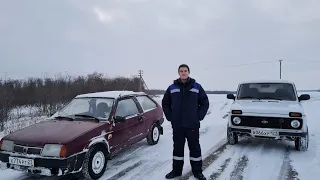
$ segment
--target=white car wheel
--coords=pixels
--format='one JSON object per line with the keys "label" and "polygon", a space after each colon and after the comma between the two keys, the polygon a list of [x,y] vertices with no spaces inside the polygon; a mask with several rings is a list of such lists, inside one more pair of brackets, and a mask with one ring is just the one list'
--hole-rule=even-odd
{"label": "white car wheel", "polygon": [[230,132],[229,127],[227,130],[227,136],[228,144],[233,145],[237,144],[238,142],[238,135],[235,133],[234,132]]}
{"label": "white car wheel", "polygon": [[160,131],[159,126],[158,124],[154,124],[149,132],[147,136],[147,141],[149,145],[153,145],[157,144],[160,138]]}
{"label": "white car wheel", "polygon": [[100,145],[93,147],[90,148],[85,157],[82,168],[82,172],[83,176],[87,179],[98,179],[103,176],[104,173],[106,168],[107,162],[107,149]]}
{"label": "white car wheel", "polygon": [[101,151],[98,151],[94,156],[92,160],[92,169],[95,174],[97,174],[101,173],[105,164],[105,159],[106,159],[104,155]]}
{"label": "white car wheel", "polygon": [[159,139],[159,134],[160,136],[159,129],[156,125],[154,129],[153,127],[153,133],[152,131],[153,136],[153,140],[156,141]]}
{"label": "white car wheel", "polygon": [[295,146],[296,150],[301,151],[306,151],[308,150],[309,140],[309,133],[307,128],[307,133],[305,137],[300,137],[295,140]]}

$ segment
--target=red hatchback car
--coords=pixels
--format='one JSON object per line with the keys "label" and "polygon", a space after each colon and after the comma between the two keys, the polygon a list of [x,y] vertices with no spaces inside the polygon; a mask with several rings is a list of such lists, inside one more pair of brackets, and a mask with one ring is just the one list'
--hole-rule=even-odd
{"label": "red hatchback car", "polygon": [[163,113],[161,106],[149,96],[144,93],[128,91],[109,91],[103,92],[84,94],[77,96],[61,110],[51,117],[48,121],[44,121],[14,132],[4,137],[0,143],[0,160],[7,164],[8,169],[25,170],[32,173],[42,173],[48,171],[53,175],[63,175],[80,172],[87,178],[92,179],[98,179],[104,174],[107,164],[107,160],[126,147],[146,138],[149,145],[153,145],[157,144],[160,136],[163,132],[162,123],[164,122]]}

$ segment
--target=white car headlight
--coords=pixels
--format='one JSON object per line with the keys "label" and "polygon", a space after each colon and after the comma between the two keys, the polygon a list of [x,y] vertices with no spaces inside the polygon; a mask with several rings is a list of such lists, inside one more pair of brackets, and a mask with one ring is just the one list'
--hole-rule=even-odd
{"label": "white car headlight", "polygon": [[14,142],[9,140],[3,140],[1,146],[1,150],[6,151],[12,152],[14,147]]}
{"label": "white car headlight", "polygon": [[61,152],[63,147],[63,145],[55,144],[46,144],[43,149],[41,155],[43,156],[56,157],[60,157]]}
{"label": "white car headlight", "polygon": [[241,118],[239,117],[235,117],[234,116],[233,121],[235,124],[240,124],[241,122]]}
{"label": "white car headlight", "polygon": [[291,122],[291,126],[294,128],[298,128],[300,126],[300,122],[297,120],[292,120]]}

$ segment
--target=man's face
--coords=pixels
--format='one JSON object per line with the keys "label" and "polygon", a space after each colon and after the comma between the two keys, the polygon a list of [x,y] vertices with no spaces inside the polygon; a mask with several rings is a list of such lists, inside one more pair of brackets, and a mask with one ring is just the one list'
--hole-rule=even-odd
{"label": "man's face", "polygon": [[182,67],[179,69],[179,73],[180,79],[184,80],[188,79],[189,75],[189,73],[188,68],[184,67]]}

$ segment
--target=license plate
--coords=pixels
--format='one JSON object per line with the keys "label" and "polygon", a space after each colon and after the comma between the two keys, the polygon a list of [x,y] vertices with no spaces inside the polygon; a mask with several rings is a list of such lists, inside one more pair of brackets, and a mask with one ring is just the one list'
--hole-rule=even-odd
{"label": "license plate", "polygon": [[11,164],[25,166],[30,166],[28,167],[32,166],[33,168],[34,164],[34,160],[32,159],[21,158],[15,157],[9,157],[9,163]]}
{"label": "license plate", "polygon": [[251,134],[254,136],[264,136],[271,137],[275,137],[279,136],[279,133],[275,131],[262,130],[258,129],[260,130],[251,130]]}

